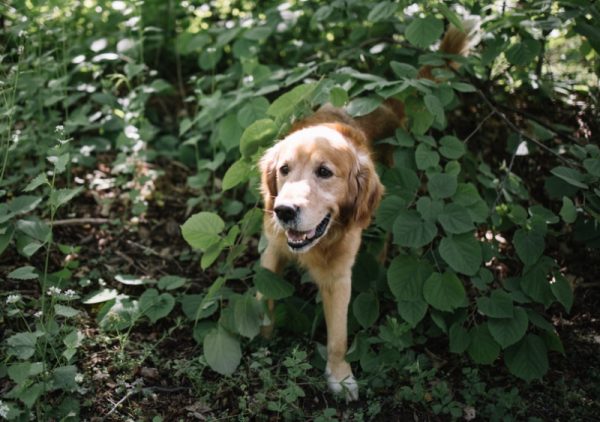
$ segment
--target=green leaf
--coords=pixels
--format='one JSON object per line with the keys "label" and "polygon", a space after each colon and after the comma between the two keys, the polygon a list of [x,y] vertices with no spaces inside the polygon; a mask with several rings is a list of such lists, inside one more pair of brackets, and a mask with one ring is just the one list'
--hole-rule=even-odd
{"label": "green leaf", "polygon": [[438,153],[425,144],[421,143],[417,147],[415,151],[415,159],[416,165],[419,170],[425,170],[431,167],[436,167],[439,163],[440,158]]}
{"label": "green leaf", "polygon": [[455,90],[459,92],[468,93],[477,91],[477,88],[471,84],[466,83],[462,82],[451,82],[451,87]]}
{"label": "green leaf", "polygon": [[460,354],[464,353],[470,345],[471,339],[467,330],[459,323],[454,323],[449,330],[449,349],[451,353],[455,353]]}
{"label": "green leaf", "polygon": [[578,171],[574,169],[562,166],[559,166],[552,169],[551,173],[569,184],[577,187],[587,189],[588,185],[583,182],[583,175]]}
{"label": "green leaf", "polygon": [[362,327],[366,329],[372,326],[377,320],[379,316],[379,302],[375,294],[371,292],[362,292],[354,299],[353,306],[353,314]]}
{"label": "green leaf", "polygon": [[13,335],[7,338],[6,342],[8,345],[8,356],[16,356],[18,359],[25,360],[30,358],[34,355],[37,338],[34,333],[26,332],[22,332]]}
{"label": "green leaf", "polygon": [[533,230],[527,231],[523,229],[518,229],[513,236],[513,243],[518,256],[525,265],[533,265],[540,257],[542,255],[545,248],[545,244],[543,235]]}
{"label": "green leaf", "polygon": [[558,273],[559,274],[555,274],[554,279],[550,283],[550,287],[552,292],[556,298],[563,306],[568,313],[569,313],[573,304],[574,298],[572,289],[570,284],[566,278],[562,274]]}
{"label": "green leaf", "polygon": [[421,300],[417,301],[407,301],[397,300],[398,311],[403,320],[410,324],[412,328],[415,328],[419,322],[423,319],[427,312],[428,306],[426,302]]}
{"label": "green leaf", "polygon": [[202,70],[207,71],[215,68],[222,56],[223,51],[221,48],[217,48],[213,46],[209,46],[202,49],[202,52],[199,57],[198,62]]}
{"label": "green leaf", "polygon": [[173,290],[183,286],[187,281],[187,279],[179,276],[168,275],[162,277],[159,279],[157,287],[162,290]]}
{"label": "green leaf", "polygon": [[53,369],[52,374],[53,387],[56,389],[60,389],[67,392],[74,391],[78,386],[75,378],[77,374],[77,367],[73,365],[66,366],[61,366]]}
{"label": "green leaf", "polygon": [[489,297],[480,297],[476,299],[477,307],[480,312],[488,317],[499,318],[512,318],[514,314],[513,300],[509,294],[503,290],[499,289],[494,289]]}
{"label": "green leaf", "polygon": [[313,94],[319,83],[312,83],[300,85],[288,92],[278,97],[270,106],[267,110],[267,114],[275,119],[275,120],[279,125],[289,120],[292,116],[298,106],[302,105],[309,106]]}
{"label": "green leaf", "polygon": [[440,101],[437,96],[430,94],[426,94],[423,99],[425,106],[429,112],[433,115],[435,120],[440,124],[445,125],[446,123],[446,119],[443,105]]}
{"label": "green leaf", "polygon": [[482,255],[480,243],[473,235],[473,233],[467,233],[458,235],[451,235],[442,239],[439,246],[439,253],[444,260],[451,268],[457,272],[472,276],[476,274],[480,267],[482,259]]}
{"label": "green leaf", "polygon": [[175,304],[175,299],[171,294],[165,293],[159,294],[158,290],[151,288],[153,289],[148,289],[140,296],[139,303],[139,308],[142,313],[150,319],[153,324],[159,319],[166,317],[172,310]]}
{"label": "green leaf", "polygon": [[80,311],[69,306],[67,306],[59,304],[55,304],[54,306],[55,314],[61,316],[68,318],[70,318],[76,316]]}
{"label": "green leaf", "polygon": [[586,170],[592,175],[596,177],[600,177],[600,159],[598,158],[588,158],[583,161],[583,165]]}
{"label": "green leaf", "polygon": [[15,229],[14,225],[10,224],[5,229],[4,233],[0,234],[0,256],[4,252],[10,243],[13,237],[15,230]]}
{"label": "green leaf", "polygon": [[55,209],[57,209],[63,205],[67,203],[81,192],[83,191],[84,187],[77,187],[79,188],[67,189],[63,189],[53,190],[50,195],[49,202],[51,206]]}
{"label": "green leaf", "polygon": [[548,278],[548,274],[553,265],[553,261],[549,258],[544,256],[540,259],[532,266],[525,268],[520,284],[523,292],[536,301],[543,304],[547,307],[555,300],[554,294],[552,292]]}
{"label": "green leaf", "polygon": [[256,272],[254,279],[254,283],[260,293],[261,293],[267,298],[277,300],[292,296],[295,287],[276,274],[264,268],[259,268]]}
{"label": "green leaf", "polygon": [[118,295],[117,289],[112,289],[104,288],[102,290],[90,293],[86,298],[82,300],[82,304],[97,304],[109,301],[116,298]]}
{"label": "green leaf", "polygon": [[428,261],[419,259],[411,256],[397,256],[391,263],[388,269],[387,274],[388,284],[392,293],[393,293],[397,300],[410,301],[423,301],[423,286],[425,282],[433,272],[433,268]]}
{"label": "green leaf", "polygon": [[378,97],[360,97],[354,99],[350,102],[346,108],[348,114],[353,117],[357,117],[365,115],[377,109],[382,102],[382,98]]}
{"label": "green leaf", "polygon": [[199,212],[199,213],[192,215],[181,227],[182,234],[187,243],[194,248],[197,249],[205,250],[213,244],[219,242],[220,238],[219,234],[221,233],[225,226],[224,222],[217,214],[209,212]]}
{"label": "green leaf", "polygon": [[435,308],[442,311],[451,311],[461,306],[466,300],[466,293],[463,285],[459,278],[452,272],[446,272],[442,274],[435,272],[431,274],[425,282],[423,288],[423,294],[426,301]]}
{"label": "green leaf", "polygon": [[399,210],[406,209],[406,201],[401,197],[394,195],[386,195],[381,202],[379,207],[376,212],[375,219],[375,224],[389,232],[391,232]]}
{"label": "green leaf", "polygon": [[525,334],[527,330],[529,321],[526,313],[524,309],[520,307],[514,307],[514,316],[511,318],[490,318],[488,321],[489,330],[492,336],[503,349],[519,341]]}
{"label": "green leaf", "polygon": [[384,1],[376,4],[370,11],[367,17],[367,20],[373,22],[378,22],[382,20],[392,18],[398,7],[398,4],[390,1]]}
{"label": "green leaf", "polygon": [[233,163],[228,169],[225,174],[223,179],[222,186],[223,191],[226,191],[242,183],[246,182],[249,178],[251,174],[251,163],[247,159],[241,158],[241,159]]}
{"label": "green leaf", "polygon": [[466,150],[464,144],[457,138],[453,136],[445,136],[440,139],[440,146],[439,150],[441,154],[445,157],[449,159],[455,160],[463,156]]}
{"label": "green leaf", "polygon": [[434,223],[430,221],[424,221],[415,210],[401,210],[397,215],[393,228],[394,243],[403,246],[417,248],[421,247],[431,242],[437,234],[437,229]]}
{"label": "green leaf", "polygon": [[234,373],[238,366],[241,360],[241,350],[239,340],[226,331],[227,330],[220,325],[218,327],[210,331],[204,338],[203,344],[204,354],[208,364],[215,371],[223,375],[230,375]]}
{"label": "green leaf", "polygon": [[542,378],[548,369],[548,364],[547,349],[542,338],[533,334],[529,334],[517,344],[509,348],[505,352],[504,359],[507,367],[512,374],[526,381]]}
{"label": "green leaf", "polygon": [[246,294],[235,301],[234,314],[235,326],[240,335],[251,339],[260,333],[261,320],[261,303],[253,296]]}
{"label": "green leaf", "polygon": [[539,41],[531,38],[528,38],[515,43],[505,52],[507,60],[512,64],[519,66],[525,66],[532,62],[539,54],[541,49],[541,45]]}
{"label": "green leaf", "polygon": [[24,362],[22,363],[18,363],[8,366],[7,371],[9,377],[17,384],[23,384],[29,377],[32,364],[29,362]]}
{"label": "green leaf", "polygon": [[243,35],[244,38],[254,41],[261,41],[267,38],[272,32],[271,28],[267,26],[262,26],[264,27],[259,27],[249,28]]}
{"label": "green leaf", "polygon": [[417,78],[418,74],[418,70],[413,66],[409,64],[395,61],[391,61],[390,66],[396,77],[401,78],[407,78],[411,79],[413,78]]}
{"label": "green leaf", "polygon": [[456,13],[455,13],[443,3],[441,2],[436,5],[436,7],[441,14],[453,25],[461,31],[464,32],[463,24],[461,20]]}
{"label": "green leaf", "polygon": [[53,156],[48,158],[49,161],[53,163],[56,174],[60,174],[64,172],[70,160],[70,153],[66,153],[59,156]]}
{"label": "green leaf", "polygon": [[19,400],[23,402],[27,408],[31,409],[40,396],[42,395],[45,389],[42,383],[38,382],[19,392],[17,396]]}
{"label": "green leaf", "polygon": [[25,266],[17,268],[8,274],[8,278],[20,280],[29,280],[36,279],[39,277],[34,267],[30,266]]}
{"label": "green leaf", "polygon": [[439,200],[432,201],[430,197],[426,196],[422,196],[417,200],[416,207],[417,210],[424,220],[429,221],[435,222],[443,209],[443,202]]}
{"label": "green leaf", "polygon": [[422,99],[416,96],[411,96],[406,99],[405,104],[405,109],[406,113],[410,119],[410,129],[413,134],[418,135],[422,135],[430,128],[434,121],[434,115],[430,113]]}
{"label": "green leaf", "polygon": [[443,30],[443,23],[438,19],[430,15],[424,18],[416,18],[410,23],[406,29],[405,34],[406,37],[410,43],[420,48],[425,48],[431,45],[441,37]]}
{"label": "green leaf", "polygon": [[244,105],[237,113],[237,120],[240,125],[244,128],[249,127],[253,123],[258,120],[265,118],[268,109],[270,105],[269,101],[265,97],[260,97],[250,98]]}
{"label": "green leaf", "polygon": [[240,141],[240,151],[243,158],[248,158],[258,151],[259,147],[265,147],[269,145],[275,137],[277,133],[277,127],[274,121],[270,119],[261,119],[256,121],[246,128],[242,134]]}
{"label": "green leaf", "polygon": [[565,223],[570,224],[575,222],[577,218],[577,210],[574,204],[570,198],[563,196],[562,201],[562,206],[559,214]]}
{"label": "green leaf", "polygon": [[457,187],[457,180],[456,176],[450,174],[444,173],[437,173],[429,177],[428,185],[428,190],[432,198],[438,199],[448,198],[455,194]]}
{"label": "green leaf", "polygon": [[36,208],[42,200],[42,196],[34,196],[27,195],[23,196],[19,196],[13,199],[8,205],[8,210],[14,215],[25,213],[29,212]]}
{"label": "green leaf", "polygon": [[45,173],[40,173],[40,174],[30,181],[30,182],[23,190],[23,191],[28,192],[35,190],[35,189],[44,184],[49,185],[49,182]]}
{"label": "green leaf", "polygon": [[334,107],[343,107],[348,100],[348,95],[347,91],[340,87],[336,86],[330,89],[329,100]]}
{"label": "green leaf", "polygon": [[478,364],[492,364],[498,357],[500,353],[500,347],[494,340],[489,331],[487,324],[475,325],[470,331],[469,336],[471,340],[467,350],[469,355],[474,362]]}
{"label": "green leaf", "polygon": [[50,239],[51,234],[51,230],[49,225],[43,221],[36,217],[27,217],[24,219],[18,220],[16,224],[16,228],[30,237],[44,243]]}
{"label": "green leaf", "polygon": [[473,223],[469,214],[465,208],[455,203],[450,203],[445,205],[442,212],[438,216],[438,220],[447,233],[455,234],[459,234],[474,230]]}

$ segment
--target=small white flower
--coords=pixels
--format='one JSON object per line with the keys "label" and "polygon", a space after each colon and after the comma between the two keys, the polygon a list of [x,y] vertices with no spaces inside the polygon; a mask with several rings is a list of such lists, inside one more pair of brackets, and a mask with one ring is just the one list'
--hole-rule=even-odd
{"label": "small white flower", "polygon": [[10,410],[8,406],[5,403],[0,400],[0,417],[4,418],[5,419],[7,418],[9,410]]}
{"label": "small white flower", "polygon": [[83,374],[79,373],[78,372],[75,376],[75,382],[80,383],[82,383],[84,379],[84,378]]}
{"label": "small white flower", "polygon": [[9,295],[6,300],[6,303],[9,304],[15,304],[21,301],[21,297],[22,298],[20,294],[16,294],[12,295]]}
{"label": "small white flower", "polygon": [[64,132],[64,126],[62,125],[57,125],[55,128],[55,132],[60,133]]}
{"label": "small white flower", "polygon": [[47,294],[48,296],[52,296],[61,294],[61,289],[55,286],[52,286],[48,289]]}
{"label": "small white flower", "polygon": [[75,299],[77,297],[77,293],[73,290],[71,289],[67,289],[69,290],[64,291],[64,293],[63,293],[66,298],[70,300],[73,299]]}
{"label": "small white flower", "polygon": [[35,313],[34,316],[34,317],[39,318],[41,318],[43,314],[43,312],[41,311],[39,311]]}

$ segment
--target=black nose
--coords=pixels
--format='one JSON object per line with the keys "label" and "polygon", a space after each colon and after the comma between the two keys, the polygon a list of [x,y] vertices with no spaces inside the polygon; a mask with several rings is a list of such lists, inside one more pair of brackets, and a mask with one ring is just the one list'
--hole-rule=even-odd
{"label": "black nose", "polygon": [[291,222],[291,221],[295,219],[297,214],[297,210],[296,207],[293,207],[282,205],[274,208],[274,210],[279,220],[280,220],[285,223]]}

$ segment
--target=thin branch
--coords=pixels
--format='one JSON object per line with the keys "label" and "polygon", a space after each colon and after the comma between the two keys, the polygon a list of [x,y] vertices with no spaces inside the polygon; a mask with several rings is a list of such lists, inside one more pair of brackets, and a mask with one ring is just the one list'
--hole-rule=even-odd
{"label": "thin branch", "polygon": [[111,222],[112,220],[105,218],[76,218],[72,219],[57,220],[53,222],[54,227],[55,226],[78,225],[84,225],[89,224],[96,225],[107,224]]}
{"label": "thin branch", "polygon": [[463,142],[465,144],[478,132],[489,118],[496,114],[496,110],[492,110],[477,126],[465,139]]}

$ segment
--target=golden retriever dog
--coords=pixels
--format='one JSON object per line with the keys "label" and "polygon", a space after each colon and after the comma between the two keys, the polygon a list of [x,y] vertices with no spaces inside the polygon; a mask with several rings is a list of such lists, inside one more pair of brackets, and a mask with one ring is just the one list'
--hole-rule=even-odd
{"label": "golden retriever dog", "polygon": [[[261,189],[265,208],[264,233],[269,243],[261,257],[261,265],[268,270],[280,274],[288,262],[295,261],[308,270],[321,293],[327,332],[327,356],[326,375],[329,388],[335,393],[344,392],[347,400],[357,400],[358,386],[350,366],[345,359],[347,348],[347,316],[351,293],[351,279],[352,269],[361,241],[361,233],[370,223],[372,215],[380,203],[384,190],[374,166],[374,142],[392,135],[397,128],[403,126],[405,118],[402,103],[394,99],[385,101],[378,109],[365,116],[352,118],[343,110],[326,104],[312,115],[294,124],[289,134],[266,151],[259,164],[261,175]],[[442,52],[452,54],[464,54],[468,36],[464,32],[450,28],[439,47]],[[270,336],[273,326],[273,301],[267,301],[270,323],[263,328],[263,335]],[[431,78],[431,69],[423,68],[420,76]]]}

